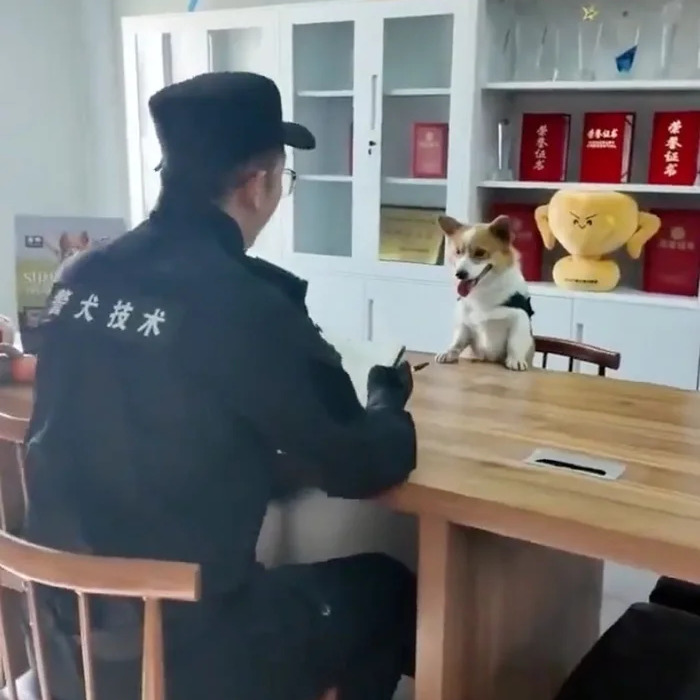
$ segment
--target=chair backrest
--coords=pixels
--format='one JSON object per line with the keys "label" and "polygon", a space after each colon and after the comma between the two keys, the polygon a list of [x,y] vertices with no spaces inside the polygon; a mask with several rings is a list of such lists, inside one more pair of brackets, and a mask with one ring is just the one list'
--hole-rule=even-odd
{"label": "chair backrest", "polygon": [[[28,419],[0,412],[0,442],[14,445],[15,465],[2,465],[2,470],[12,470],[0,472],[0,530],[5,531],[12,530],[14,525],[13,520],[20,521],[27,504],[27,489],[25,471],[25,461],[24,440],[28,425]],[[9,510],[16,511],[21,508],[21,513],[11,517]],[[21,489],[19,493],[12,487],[19,485]],[[18,499],[22,503],[17,503]]]}
{"label": "chair backrest", "polygon": [[9,700],[23,700],[18,690],[18,674],[13,667],[13,655],[8,647],[8,640],[16,630],[9,630],[9,624],[18,618],[9,606],[17,602],[4,594],[8,588],[26,594],[40,700],[51,700],[48,675],[36,596],[36,584],[72,591],[77,595],[81,651],[86,700],[96,700],[92,657],[89,595],[110,595],[144,600],[144,612],[142,675],[142,700],[165,700],[161,614],[161,600],[196,601],[199,596],[199,567],[195,564],[106,558],[61,552],[33,545],[8,534],[8,526],[18,525],[6,506],[9,502],[16,511],[16,501],[20,500],[23,512],[27,504],[27,490],[24,466],[24,441],[29,419],[0,412],[0,442],[14,444],[16,465],[6,465],[0,474],[0,661],[5,684],[5,694]]}
{"label": "chair backrest", "polygon": [[[1,583],[15,587],[20,584],[26,593],[32,644],[41,700],[51,700],[51,696],[37,598],[37,584],[74,592],[77,596],[82,664],[86,700],[96,700],[91,640],[89,595],[104,595],[144,600],[144,616],[142,670],[142,700],[165,700],[165,688],[161,610],[162,600],[195,602],[199,596],[199,567],[195,564],[108,558],[61,552],[31,544],[6,533],[0,533],[0,570],[8,576]],[[17,677],[12,668],[5,640],[6,620],[4,600],[0,595],[0,651],[6,684],[6,694],[9,700],[20,700],[17,689]]]}
{"label": "chair backrest", "polygon": [[542,354],[542,367],[546,369],[549,355],[562,356],[568,358],[568,372],[574,372],[574,362],[579,361],[593,364],[598,366],[598,376],[605,376],[607,369],[616,370],[620,368],[621,354],[594,346],[570,340],[541,336],[535,336],[535,351]]}

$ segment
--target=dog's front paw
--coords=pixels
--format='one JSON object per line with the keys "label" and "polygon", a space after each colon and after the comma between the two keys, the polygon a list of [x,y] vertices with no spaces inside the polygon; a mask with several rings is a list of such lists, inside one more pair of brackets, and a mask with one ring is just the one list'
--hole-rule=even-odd
{"label": "dog's front paw", "polygon": [[459,358],[459,353],[450,349],[449,351],[436,355],[435,360],[438,364],[450,364],[457,363]]}
{"label": "dog's front paw", "polygon": [[528,364],[526,360],[521,359],[513,357],[507,357],[505,363],[506,368],[510,370],[517,371],[524,371],[528,369]]}

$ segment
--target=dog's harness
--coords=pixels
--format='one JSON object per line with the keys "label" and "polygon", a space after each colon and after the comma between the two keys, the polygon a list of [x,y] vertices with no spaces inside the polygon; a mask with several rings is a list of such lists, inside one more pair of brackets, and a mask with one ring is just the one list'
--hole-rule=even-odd
{"label": "dog's harness", "polygon": [[507,299],[500,305],[505,307],[523,310],[528,316],[530,319],[535,314],[529,297],[521,293],[515,293]]}

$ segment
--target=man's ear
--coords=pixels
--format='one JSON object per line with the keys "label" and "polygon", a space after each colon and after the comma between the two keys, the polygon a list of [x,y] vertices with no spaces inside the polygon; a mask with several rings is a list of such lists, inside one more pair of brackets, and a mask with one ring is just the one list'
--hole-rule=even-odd
{"label": "man's ear", "polygon": [[505,215],[500,215],[489,224],[489,229],[494,236],[499,240],[506,243],[511,243],[513,238],[511,224],[509,217]]}
{"label": "man's ear", "polygon": [[443,232],[449,237],[453,235],[460,230],[464,229],[465,225],[461,223],[452,217],[443,215],[438,217],[438,223]]}

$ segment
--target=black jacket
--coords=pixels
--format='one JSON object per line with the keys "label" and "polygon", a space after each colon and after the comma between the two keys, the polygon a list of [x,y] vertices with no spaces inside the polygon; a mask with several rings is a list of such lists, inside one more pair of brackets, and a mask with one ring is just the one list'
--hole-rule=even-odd
{"label": "black jacket", "polygon": [[187,561],[201,563],[204,605],[240,586],[255,569],[255,547],[268,502],[282,493],[316,486],[334,497],[367,498],[403,481],[415,466],[415,430],[409,413],[375,401],[371,409],[362,408],[334,349],[322,339],[305,308],[306,283],[277,267],[245,255],[239,228],[219,209],[192,207],[164,198],[147,221],[106,247],[80,256],[63,270],[48,301],[37,371],[35,405],[28,436],[29,511],[25,531],[28,538],[47,545],[105,555]]}

